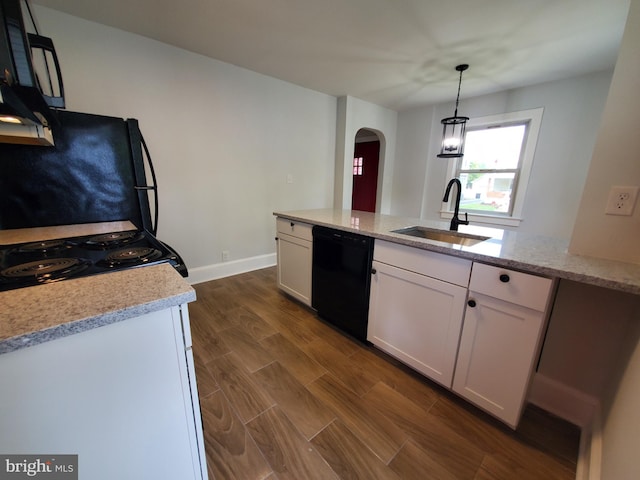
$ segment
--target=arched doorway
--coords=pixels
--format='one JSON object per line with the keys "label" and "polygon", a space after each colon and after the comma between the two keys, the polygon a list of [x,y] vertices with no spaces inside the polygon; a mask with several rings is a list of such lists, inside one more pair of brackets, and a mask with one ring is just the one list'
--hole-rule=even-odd
{"label": "arched doorway", "polygon": [[362,128],[357,132],[355,138],[354,153],[352,177],[353,178],[352,197],[352,209],[362,211],[375,212],[376,208],[378,177],[380,149],[380,139],[375,131]]}

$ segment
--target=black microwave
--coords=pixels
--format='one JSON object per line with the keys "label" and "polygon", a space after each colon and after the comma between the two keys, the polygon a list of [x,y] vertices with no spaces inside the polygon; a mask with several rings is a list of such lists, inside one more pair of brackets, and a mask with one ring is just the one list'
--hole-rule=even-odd
{"label": "black microwave", "polygon": [[[0,118],[9,123],[21,124],[27,126],[47,126],[54,118],[51,108],[64,108],[64,90],[57,56],[51,40],[36,33],[28,33],[25,27],[21,0],[0,0]],[[25,2],[26,12],[31,15],[29,5]]]}

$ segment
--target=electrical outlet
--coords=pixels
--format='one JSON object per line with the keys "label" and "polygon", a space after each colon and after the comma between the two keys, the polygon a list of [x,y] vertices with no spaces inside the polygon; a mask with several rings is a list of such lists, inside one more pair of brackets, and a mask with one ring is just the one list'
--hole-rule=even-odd
{"label": "electrical outlet", "polygon": [[606,214],[617,215],[632,215],[639,189],[639,186],[613,186],[610,192],[607,205],[605,212]]}
{"label": "electrical outlet", "polygon": [[222,252],[222,260],[223,262],[227,262],[229,259],[229,251],[225,250],[223,251]]}

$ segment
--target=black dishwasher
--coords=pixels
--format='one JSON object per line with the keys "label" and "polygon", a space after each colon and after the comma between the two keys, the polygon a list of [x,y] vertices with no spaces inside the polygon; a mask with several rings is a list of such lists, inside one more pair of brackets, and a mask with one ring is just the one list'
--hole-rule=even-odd
{"label": "black dishwasher", "polygon": [[370,237],[314,225],[313,230],[312,306],[317,310],[319,316],[361,341],[366,341],[367,331],[372,256],[374,240]]}

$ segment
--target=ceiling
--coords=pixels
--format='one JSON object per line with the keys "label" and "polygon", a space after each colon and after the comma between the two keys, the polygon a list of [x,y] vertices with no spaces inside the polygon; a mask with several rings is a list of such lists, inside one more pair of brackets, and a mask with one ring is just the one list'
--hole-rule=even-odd
{"label": "ceiling", "polygon": [[467,63],[471,66],[463,75],[461,98],[469,97],[613,68],[631,0],[248,0],[30,0],[35,3],[93,21],[131,32],[308,88],[336,96],[349,95],[399,111],[417,106],[454,100],[457,90],[458,74],[456,64]]}

